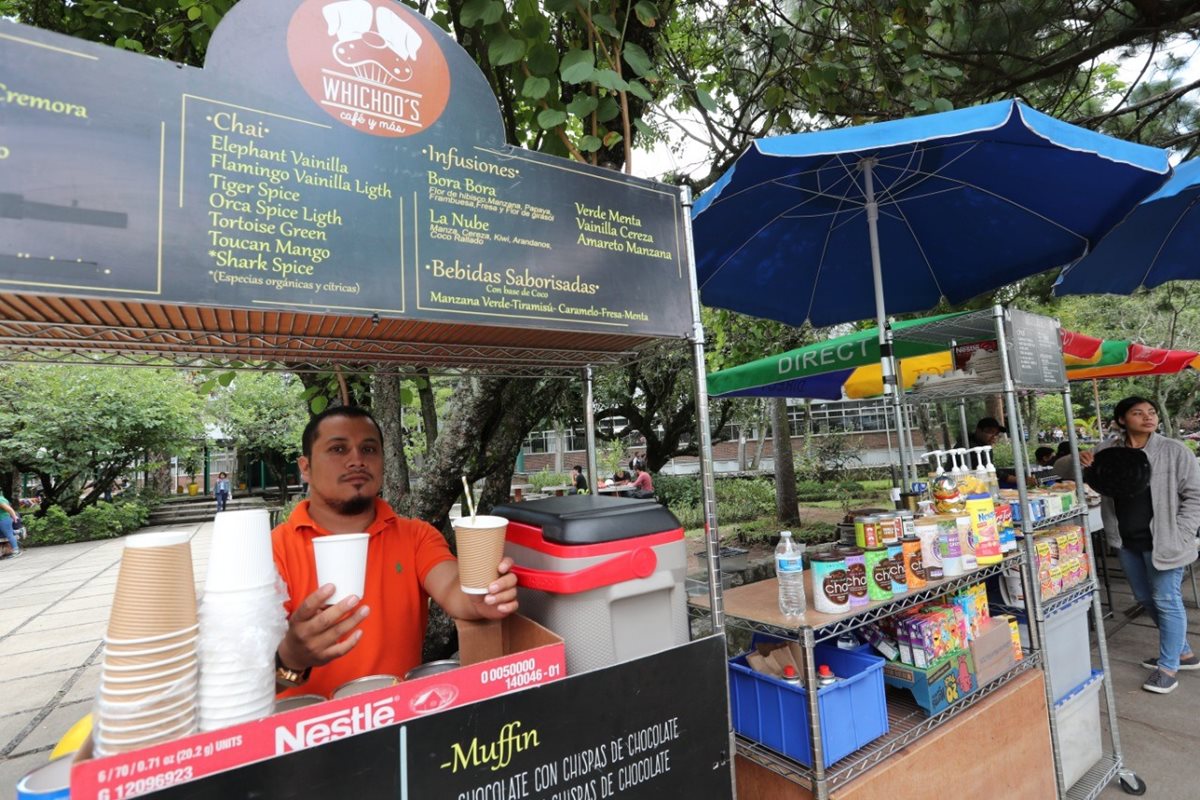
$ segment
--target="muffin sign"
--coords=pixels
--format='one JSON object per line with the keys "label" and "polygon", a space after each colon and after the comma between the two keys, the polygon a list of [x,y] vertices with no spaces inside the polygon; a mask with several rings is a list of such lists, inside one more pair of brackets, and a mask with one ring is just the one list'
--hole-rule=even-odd
{"label": "muffin sign", "polygon": [[450,74],[443,52],[408,9],[389,0],[308,0],[293,13],[287,33],[287,51],[293,69],[304,90],[329,115],[348,127],[376,136],[401,137],[420,133],[434,123],[445,109],[450,93]]}

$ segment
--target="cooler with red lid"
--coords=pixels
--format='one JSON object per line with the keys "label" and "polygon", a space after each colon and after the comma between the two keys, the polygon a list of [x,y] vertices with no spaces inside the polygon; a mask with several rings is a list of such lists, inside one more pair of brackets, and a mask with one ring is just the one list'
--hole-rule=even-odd
{"label": "cooler with red lid", "polygon": [[685,582],[686,556],[683,530],[673,514],[655,501],[586,495],[575,495],[496,506],[491,513],[509,519],[505,553],[514,559],[521,613],[542,624],[563,638],[568,672],[574,674],[647,655],[688,641]]}

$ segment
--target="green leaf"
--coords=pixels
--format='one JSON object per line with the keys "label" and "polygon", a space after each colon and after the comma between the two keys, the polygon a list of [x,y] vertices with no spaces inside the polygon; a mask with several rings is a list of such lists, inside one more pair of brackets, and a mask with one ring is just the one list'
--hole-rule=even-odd
{"label": "green leaf", "polygon": [[196,6],[193,6],[187,9],[187,18],[192,21],[200,19],[202,13],[200,8]]}
{"label": "green leaf", "polygon": [[402,387],[400,391],[400,400],[402,405],[413,405],[415,402],[415,396],[412,390],[407,387]]}
{"label": "green leaf", "polygon": [[486,6],[481,15],[482,22],[486,25],[491,25],[500,21],[504,11],[504,4],[498,0],[488,0]]}
{"label": "green leaf", "polygon": [[588,94],[577,94],[567,106],[567,110],[573,115],[579,117],[585,117],[595,111],[600,104],[597,98]]}
{"label": "green leaf", "polygon": [[602,142],[598,137],[591,135],[585,135],[578,141],[578,148],[584,152],[595,152],[600,149]]}
{"label": "green leaf", "polygon": [[639,118],[634,120],[634,126],[639,133],[646,137],[651,138],[655,137],[655,132],[648,123]]}
{"label": "green leaf", "polygon": [[562,13],[570,10],[574,8],[575,4],[575,0],[546,0],[543,4],[546,10],[553,13]]}
{"label": "green leaf", "polygon": [[462,7],[460,15],[460,21],[463,26],[468,28],[473,27],[482,20],[485,9],[492,0],[469,0]]}
{"label": "green leaf", "polygon": [[557,109],[545,109],[537,114],[537,121],[539,126],[545,130],[550,130],[563,124],[567,121],[568,117],[564,111]]}
{"label": "green leaf", "polygon": [[613,91],[629,91],[629,84],[613,70],[609,69],[601,69],[595,71],[593,78],[598,85]]}
{"label": "green leaf", "polygon": [[623,136],[617,131],[610,131],[603,137],[602,141],[605,148],[611,148],[623,140]]}
{"label": "green leaf", "polygon": [[557,49],[548,42],[539,42],[531,45],[527,56],[526,63],[532,73],[536,75],[548,76],[554,74],[559,64],[559,55]]}
{"label": "green leaf", "polygon": [[647,102],[650,102],[654,99],[651,93],[640,81],[634,80],[628,81],[628,92]]}
{"label": "green leaf", "polygon": [[647,0],[642,0],[635,5],[634,10],[638,18],[642,25],[648,28],[652,28],[656,26],[659,12],[656,6]]}
{"label": "green leaf", "polygon": [[624,46],[622,55],[624,60],[634,71],[639,76],[644,76],[653,72],[653,65],[648,55],[644,49],[635,43],[627,42]]}
{"label": "green leaf", "polygon": [[785,95],[785,90],[780,86],[776,84],[768,87],[764,93],[763,98],[764,107],[770,110],[778,108],[783,102]]}
{"label": "green leaf", "polygon": [[621,37],[620,31],[617,27],[614,19],[610,15],[604,14],[596,14],[592,16],[592,22],[597,28],[615,38]]}
{"label": "green leaf", "polygon": [[313,414],[319,414],[327,408],[330,400],[324,395],[317,395],[310,400],[310,409]]}
{"label": "green leaf", "polygon": [[220,375],[217,380],[222,387],[228,387],[235,380],[236,373],[231,370]]}
{"label": "green leaf", "polygon": [[222,14],[215,9],[212,5],[203,5],[201,8],[201,20],[211,29],[215,29],[222,18]]}
{"label": "green leaf", "polygon": [[497,67],[517,62],[525,55],[525,43],[509,35],[506,30],[498,34],[493,36],[489,44],[488,51],[489,62]]}
{"label": "green leaf", "polygon": [[710,94],[704,89],[698,86],[696,89],[696,98],[702,108],[711,112],[716,110],[717,106],[716,102]]}
{"label": "green leaf", "polygon": [[945,98],[937,98],[933,103],[933,107],[935,111],[942,112],[953,110],[954,106],[952,102]]}
{"label": "green leaf", "polygon": [[546,96],[550,88],[550,79],[538,76],[532,76],[525,80],[521,92],[522,96],[533,99],[540,99]]}
{"label": "green leaf", "polygon": [[560,74],[563,81],[569,83],[582,83],[591,79],[595,71],[595,63],[593,51],[587,50],[571,49],[562,57],[560,65]]}
{"label": "green leaf", "polygon": [[606,123],[620,115],[620,107],[616,100],[611,96],[607,96],[602,99],[596,113],[596,119],[602,123]]}

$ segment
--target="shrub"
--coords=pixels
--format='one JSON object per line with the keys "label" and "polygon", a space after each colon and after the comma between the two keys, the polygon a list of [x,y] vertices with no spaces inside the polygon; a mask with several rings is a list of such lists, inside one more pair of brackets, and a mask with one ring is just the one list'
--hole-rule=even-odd
{"label": "shrub", "polygon": [[[700,506],[702,501],[702,490],[700,478],[694,475],[666,475],[660,474],[653,477],[656,498],[665,505],[672,508],[679,506]],[[724,481],[718,480],[718,484]]]}
{"label": "shrub", "polygon": [[535,491],[540,492],[548,486],[560,486],[568,484],[572,482],[571,476],[563,473],[552,472],[548,467],[534,473],[530,474],[528,478],[528,483],[534,486]]}
{"label": "shrub", "polygon": [[149,507],[135,500],[122,499],[114,503],[100,503],[86,508],[73,517],[69,517],[59,506],[52,506],[42,518],[30,516],[24,518],[29,537],[29,546],[51,545],[116,538],[139,529],[145,525],[149,517]]}

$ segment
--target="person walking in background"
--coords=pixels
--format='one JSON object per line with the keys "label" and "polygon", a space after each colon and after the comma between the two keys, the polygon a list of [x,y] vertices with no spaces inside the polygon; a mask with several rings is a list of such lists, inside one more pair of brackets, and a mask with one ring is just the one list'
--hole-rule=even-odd
{"label": "person walking in background", "polygon": [[3,558],[20,556],[23,552],[14,531],[13,522],[19,516],[5,496],[0,491],[0,530],[12,551]]}
{"label": "person walking in background", "polygon": [[214,487],[217,507],[217,512],[221,512],[225,511],[227,502],[231,497],[231,484],[225,472],[220,472]]}
{"label": "person walking in background", "polygon": [[646,463],[643,457],[635,450],[632,455],[629,464],[630,471],[636,475],[637,471],[646,469]]}
{"label": "person walking in background", "polygon": [[[1180,442],[1158,434],[1159,417],[1154,402],[1134,395],[1118,402],[1113,417],[1122,435],[1080,455],[1086,481],[1103,494],[1101,509],[1109,545],[1119,548],[1120,560],[1136,600],[1145,608],[1159,630],[1159,654],[1141,663],[1153,671],[1141,688],[1152,693],[1169,694],[1178,686],[1177,670],[1200,670],[1200,661],[1187,640],[1187,619],[1181,588],[1184,569],[1197,559],[1196,534],[1200,524],[1200,468],[1194,455]],[[1094,467],[1096,455],[1106,450],[1122,447],[1140,451],[1149,465],[1149,484],[1139,491],[1135,485],[1129,492],[1120,481],[1107,481]]]}

